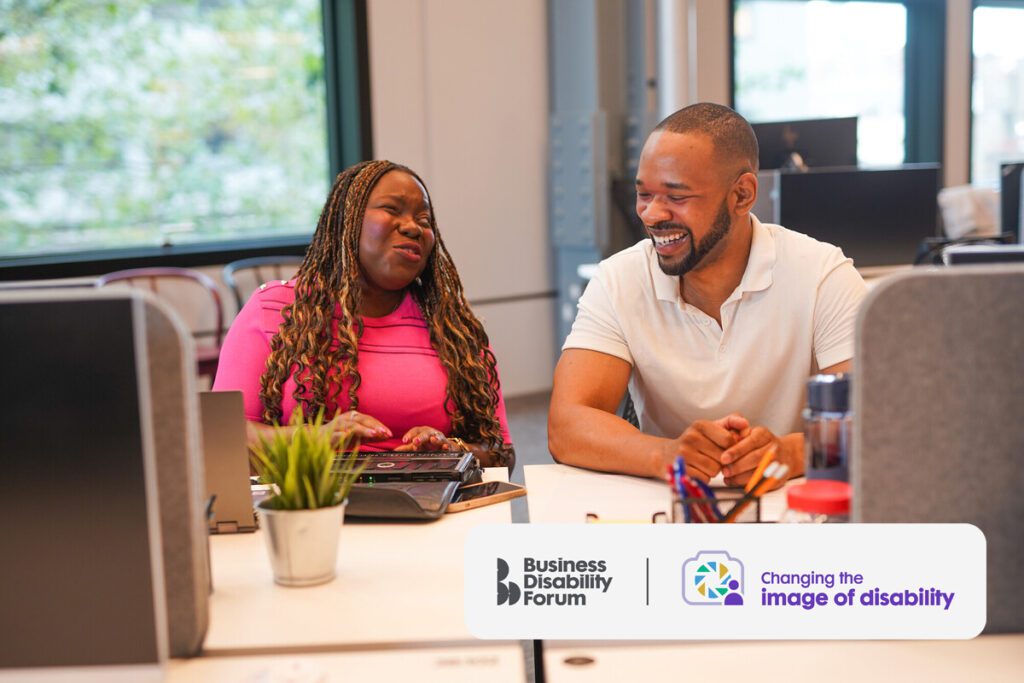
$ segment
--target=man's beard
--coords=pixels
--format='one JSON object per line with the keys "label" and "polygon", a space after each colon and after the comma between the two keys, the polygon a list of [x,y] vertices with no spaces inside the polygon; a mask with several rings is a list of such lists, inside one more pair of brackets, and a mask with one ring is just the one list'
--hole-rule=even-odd
{"label": "man's beard", "polygon": [[659,254],[658,259],[659,265],[663,272],[670,276],[682,276],[697,267],[702,260],[728,233],[731,226],[731,222],[728,210],[727,201],[723,200],[710,231],[701,239],[700,243],[694,246],[692,230],[679,224],[663,223],[658,224],[653,228],[682,228],[689,233],[690,248],[686,255],[679,261],[674,263],[666,262]]}

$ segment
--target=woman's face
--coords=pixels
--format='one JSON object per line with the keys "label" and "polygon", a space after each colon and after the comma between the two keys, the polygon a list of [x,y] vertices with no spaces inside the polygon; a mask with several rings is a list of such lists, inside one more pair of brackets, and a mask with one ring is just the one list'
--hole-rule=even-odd
{"label": "woman's face", "polygon": [[403,290],[423,272],[436,241],[431,221],[431,210],[426,191],[415,178],[403,171],[393,170],[382,176],[371,191],[364,216],[359,243],[359,261],[366,285],[372,288],[389,291]]}

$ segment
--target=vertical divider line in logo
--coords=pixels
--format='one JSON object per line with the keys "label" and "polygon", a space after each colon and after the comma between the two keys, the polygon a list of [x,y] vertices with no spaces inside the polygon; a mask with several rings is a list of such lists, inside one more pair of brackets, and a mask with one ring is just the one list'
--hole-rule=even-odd
{"label": "vertical divider line in logo", "polygon": [[646,557],[645,560],[646,564],[645,575],[645,605],[649,607],[649,557]]}

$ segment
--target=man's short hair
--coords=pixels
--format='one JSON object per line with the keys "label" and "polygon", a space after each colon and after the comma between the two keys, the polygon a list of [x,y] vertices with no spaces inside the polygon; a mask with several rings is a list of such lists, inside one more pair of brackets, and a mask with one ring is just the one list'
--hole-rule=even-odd
{"label": "man's short hair", "polygon": [[673,113],[660,122],[653,130],[677,133],[700,133],[710,137],[716,152],[727,166],[749,166],[749,171],[757,172],[759,151],[756,136],[747,120],[730,108],[723,105],[705,102],[688,106]]}

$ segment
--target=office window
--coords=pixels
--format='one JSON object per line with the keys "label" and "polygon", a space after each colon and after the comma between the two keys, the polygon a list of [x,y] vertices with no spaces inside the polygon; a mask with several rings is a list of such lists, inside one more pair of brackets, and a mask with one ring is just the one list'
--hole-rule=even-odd
{"label": "office window", "polygon": [[1020,38],[1024,33],[1024,3],[1003,3],[997,5],[976,7],[973,14],[972,171],[972,181],[977,184],[998,184],[1000,162],[1024,160],[1024,45]]}
{"label": "office window", "polygon": [[754,123],[795,119],[858,116],[858,158],[861,166],[885,166],[903,163],[907,158],[905,73],[907,34],[907,6],[894,2],[851,2],[776,0],[734,0],[734,108]]}
{"label": "office window", "polygon": [[160,0],[4,3],[0,17],[0,252],[4,257],[169,245],[310,234],[325,196],[329,176],[323,25],[320,0]]}

